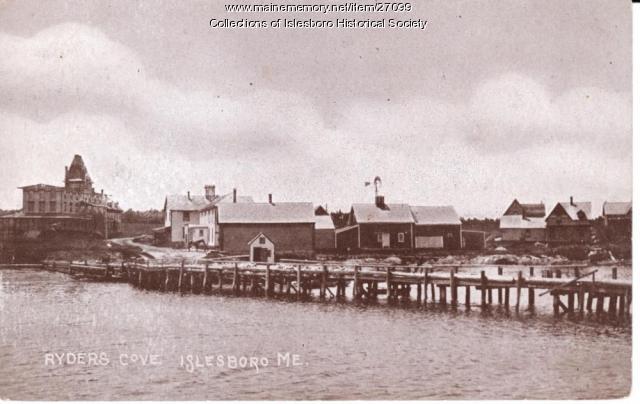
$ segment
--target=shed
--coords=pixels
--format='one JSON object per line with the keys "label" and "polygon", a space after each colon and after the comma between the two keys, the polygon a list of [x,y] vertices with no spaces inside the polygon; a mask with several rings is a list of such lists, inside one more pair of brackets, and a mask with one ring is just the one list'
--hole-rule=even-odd
{"label": "shed", "polygon": [[331,216],[327,215],[315,215],[315,226],[314,233],[315,241],[315,251],[332,250],[336,248],[336,239],[335,228]]}
{"label": "shed", "polygon": [[251,262],[266,262],[273,263],[275,260],[275,246],[273,242],[265,235],[262,233],[260,233],[253,238],[253,239],[249,241],[249,253]]}
{"label": "shed", "polygon": [[414,231],[415,240],[414,243],[416,249],[461,249],[461,221],[459,216],[452,206],[411,206],[411,211],[415,220]]}

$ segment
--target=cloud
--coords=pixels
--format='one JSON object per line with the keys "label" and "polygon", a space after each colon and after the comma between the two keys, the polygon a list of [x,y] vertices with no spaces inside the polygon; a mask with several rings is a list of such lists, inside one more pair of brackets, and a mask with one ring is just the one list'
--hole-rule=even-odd
{"label": "cloud", "polygon": [[453,204],[464,214],[496,214],[515,196],[537,200],[545,197],[562,198],[570,186],[586,198],[628,198],[631,190],[631,96],[594,87],[572,88],[558,93],[551,90],[543,82],[521,73],[508,73],[475,84],[466,99],[447,99],[428,95],[403,95],[385,100],[355,94],[329,109],[319,105],[315,95],[286,88],[256,88],[248,84],[245,90],[223,91],[223,81],[233,75],[211,78],[205,89],[184,88],[178,83],[159,79],[136,52],[92,27],[68,22],[44,30],[26,38],[0,33],[0,132],[0,147],[13,152],[0,162],[0,203],[20,201],[14,187],[35,182],[60,183],[64,166],[76,152],[84,155],[94,180],[128,207],[160,207],[165,194],[200,189],[203,183],[215,182],[221,191],[239,187],[241,192],[260,197],[273,192],[277,200],[307,200],[347,207],[350,203],[370,199],[370,191],[360,184],[378,174],[383,177],[383,188],[392,201]]}

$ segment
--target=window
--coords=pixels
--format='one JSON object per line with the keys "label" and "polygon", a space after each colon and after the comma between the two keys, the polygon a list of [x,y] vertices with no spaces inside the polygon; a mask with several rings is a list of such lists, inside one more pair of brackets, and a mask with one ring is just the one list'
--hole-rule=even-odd
{"label": "window", "polygon": [[404,243],[405,241],[405,234],[401,232],[402,233],[398,233],[398,243]]}
{"label": "window", "polygon": [[382,243],[382,233],[378,233],[376,234],[377,236],[377,241],[378,243]]}
{"label": "window", "polygon": [[35,202],[33,201],[28,201],[27,210],[30,212],[34,212],[35,210]]}
{"label": "window", "polygon": [[44,213],[45,211],[45,201],[39,201],[39,212]]}
{"label": "window", "polygon": [[56,210],[56,201],[50,201],[50,206],[49,208],[50,212],[55,212]]}
{"label": "window", "polygon": [[189,212],[183,212],[183,220],[184,222],[188,222],[189,220]]}
{"label": "window", "polygon": [[264,236],[261,236],[259,239],[259,244],[264,245],[266,242],[266,240]]}
{"label": "window", "polygon": [[202,237],[204,236],[204,231],[205,230],[201,229],[199,231],[199,236]]}

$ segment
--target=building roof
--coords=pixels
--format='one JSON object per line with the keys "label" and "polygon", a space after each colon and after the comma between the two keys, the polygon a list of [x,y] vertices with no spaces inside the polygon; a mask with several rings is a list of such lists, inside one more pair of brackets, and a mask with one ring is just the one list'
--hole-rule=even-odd
{"label": "building roof", "polygon": [[540,217],[544,218],[546,214],[546,209],[544,203],[521,203],[516,199],[514,199],[507,209],[503,215],[505,216],[518,215],[522,215],[526,217]]}
{"label": "building roof", "polygon": [[189,197],[186,195],[167,195],[165,203],[165,210],[170,211],[196,211],[201,209],[206,206],[209,202],[204,195],[192,195]]}
{"label": "building roof", "polygon": [[605,201],[603,205],[603,215],[626,215],[630,213],[632,208],[632,202],[607,202]]}
{"label": "building roof", "polygon": [[500,217],[500,229],[545,229],[545,218],[534,217],[524,218],[520,215],[508,215]]}
{"label": "building roof", "polygon": [[409,204],[390,204],[384,205],[389,209],[382,209],[374,204],[353,204],[352,207],[356,221],[359,223],[413,223],[414,219]]}
{"label": "building roof", "polygon": [[555,210],[560,206],[568,216],[574,221],[580,220],[578,213],[583,212],[587,220],[591,220],[591,202],[559,202],[556,206],[549,214],[547,218],[552,215]]}
{"label": "building roof", "polygon": [[312,203],[283,202],[279,202],[274,204],[266,203],[223,203],[218,206],[218,222],[221,223],[315,223],[314,209]]}
{"label": "building roof", "polygon": [[81,156],[76,154],[73,159],[71,164],[69,167],[66,180],[70,180],[75,179],[84,181],[85,179],[90,181],[91,180],[84,162]]}
{"label": "building roof", "polygon": [[25,186],[18,187],[19,189],[32,190],[47,190],[51,191],[58,190],[64,190],[64,187],[45,184],[40,183],[40,184],[29,185]]}
{"label": "building roof", "polygon": [[334,224],[331,218],[331,216],[327,215],[316,215],[315,218],[315,228],[316,230],[323,229],[327,229],[334,230],[335,228]]}
{"label": "building roof", "polygon": [[410,208],[414,218],[416,225],[460,225],[461,223],[460,217],[452,206],[411,206]]}
{"label": "building roof", "polygon": [[[233,203],[233,193],[231,192],[229,193],[215,196],[213,201],[207,200],[207,204],[201,209],[207,209],[215,206],[221,203]],[[252,197],[250,196],[236,195],[236,203],[250,203],[254,202]]]}

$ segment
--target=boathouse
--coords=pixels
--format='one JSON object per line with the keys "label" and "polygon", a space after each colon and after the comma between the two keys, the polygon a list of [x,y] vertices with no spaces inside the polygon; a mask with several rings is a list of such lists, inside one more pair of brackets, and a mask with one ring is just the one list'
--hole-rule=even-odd
{"label": "boathouse", "polygon": [[461,248],[461,220],[453,206],[411,206],[410,208],[414,218],[414,227],[413,231],[415,239],[414,243],[415,249],[438,249],[455,250]]}
{"label": "boathouse", "polygon": [[414,218],[409,204],[386,204],[383,196],[376,196],[376,204],[353,204],[350,212],[347,226],[336,230],[336,234],[338,249],[345,250],[371,250],[380,249],[411,250],[413,246],[413,232]]}
{"label": "boathouse", "polygon": [[315,221],[313,205],[309,203],[280,202],[276,203],[250,203],[239,202],[218,204],[218,216],[219,242],[220,249],[231,254],[250,255],[249,245],[258,235],[263,234],[274,244],[274,258],[282,255],[313,257],[314,249],[314,231]]}
{"label": "boathouse", "polygon": [[546,224],[545,220],[546,210],[544,203],[532,203],[522,204],[515,198],[500,219],[500,231],[503,242],[544,242],[546,239]]}
{"label": "boathouse", "polygon": [[602,210],[602,214],[607,236],[610,240],[624,240],[631,239],[632,227],[632,202],[604,202]]}
{"label": "boathouse", "polygon": [[552,243],[588,243],[591,239],[592,224],[591,219],[591,202],[575,202],[571,196],[570,201],[557,203],[545,220],[547,228],[547,240]]}

